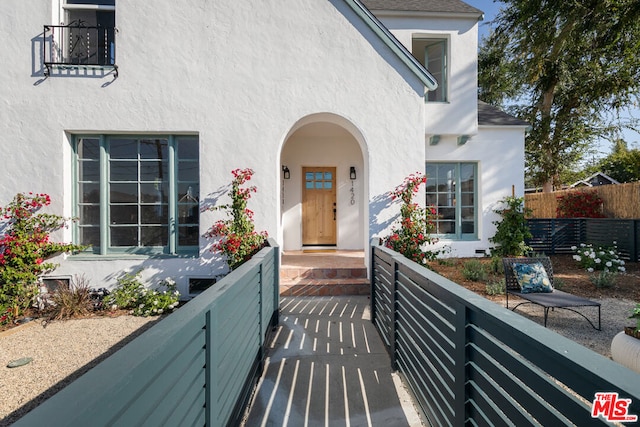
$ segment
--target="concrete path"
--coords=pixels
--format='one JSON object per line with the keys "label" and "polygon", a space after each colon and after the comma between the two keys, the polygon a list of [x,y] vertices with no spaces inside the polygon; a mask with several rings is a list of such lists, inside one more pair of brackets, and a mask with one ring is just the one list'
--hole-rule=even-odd
{"label": "concrete path", "polygon": [[409,398],[396,390],[397,377],[392,374],[389,357],[378,334],[370,320],[369,299],[365,296],[337,297],[285,297],[281,299],[280,325],[269,348],[264,375],[260,380],[244,426],[412,426],[421,425]]}

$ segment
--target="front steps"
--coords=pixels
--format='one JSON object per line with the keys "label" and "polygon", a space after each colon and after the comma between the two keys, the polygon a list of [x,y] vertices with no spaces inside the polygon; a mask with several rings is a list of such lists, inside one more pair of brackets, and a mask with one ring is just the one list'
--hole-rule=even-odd
{"label": "front steps", "polygon": [[367,276],[367,270],[364,264],[364,254],[360,252],[340,252],[323,254],[289,253],[283,254],[280,269],[280,296],[330,296],[353,295],[370,295],[370,285]]}

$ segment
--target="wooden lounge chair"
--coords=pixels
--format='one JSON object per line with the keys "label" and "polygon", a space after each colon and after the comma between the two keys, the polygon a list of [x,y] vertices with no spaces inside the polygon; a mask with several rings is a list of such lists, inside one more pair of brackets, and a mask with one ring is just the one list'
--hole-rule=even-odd
{"label": "wooden lounge chair", "polygon": [[[530,257],[528,258],[503,258],[504,272],[505,276],[506,308],[509,308],[509,295],[518,297],[525,300],[516,304],[511,310],[514,311],[519,305],[531,303],[542,306],[544,310],[544,325],[546,328],[549,309],[559,308],[571,311],[578,314],[588,321],[594,329],[601,330],[601,303],[554,289],[551,293],[522,293],[521,288],[516,275],[513,270],[513,265],[516,263],[526,264],[541,263],[545,269],[551,283],[553,286],[553,272],[550,257]],[[586,307],[589,306],[598,307],[598,326],[596,327],[592,321],[582,313],[574,309],[577,307]]]}

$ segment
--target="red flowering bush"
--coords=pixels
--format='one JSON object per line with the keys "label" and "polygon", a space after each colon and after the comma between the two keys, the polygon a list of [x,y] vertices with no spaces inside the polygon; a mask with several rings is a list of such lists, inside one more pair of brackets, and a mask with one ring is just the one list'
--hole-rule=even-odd
{"label": "red flowering bush", "polygon": [[400,223],[392,228],[391,235],[384,239],[384,245],[403,255],[409,259],[422,264],[437,257],[438,252],[424,250],[424,246],[438,241],[430,235],[434,231],[435,226],[432,220],[436,214],[434,209],[429,207],[423,208],[413,201],[413,197],[418,193],[420,185],[426,183],[426,176],[420,173],[416,173],[408,176],[391,194],[392,200],[400,199],[402,203],[400,210]]}
{"label": "red flowering bush", "polygon": [[268,235],[266,231],[256,232],[253,220],[254,213],[247,208],[247,203],[252,194],[257,191],[255,186],[244,188],[240,187],[252,178],[254,173],[253,169],[236,169],[232,171],[233,178],[232,187],[228,194],[232,200],[231,204],[216,206],[209,210],[226,210],[229,219],[217,221],[203,236],[218,239],[212,247],[212,251],[224,254],[231,271],[249,259],[254,254],[262,248]]}
{"label": "red flowering bush", "polygon": [[31,305],[38,289],[37,284],[39,276],[56,268],[58,266],[45,260],[59,253],[80,250],[84,247],[71,244],[51,242],[49,233],[60,228],[66,224],[67,219],[54,214],[36,213],[43,207],[49,205],[51,201],[48,194],[18,193],[6,207],[0,207],[0,214],[2,218],[2,233],[0,237],[0,324],[8,323],[20,314]]}
{"label": "red flowering bush", "polygon": [[556,218],[604,218],[602,211],[603,200],[594,191],[582,191],[578,192],[572,192],[562,196],[557,196]]}

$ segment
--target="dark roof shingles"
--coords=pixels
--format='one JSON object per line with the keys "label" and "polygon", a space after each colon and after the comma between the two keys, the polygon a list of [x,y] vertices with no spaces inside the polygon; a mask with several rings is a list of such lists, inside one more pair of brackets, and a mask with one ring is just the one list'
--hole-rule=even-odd
{"label": "dark roof shingles", "polygon": [[459,0],[360,0],[369,10],[407,11],[416,12],[436,12],[459,13],[471,13],[481,15],[483,12]]}
{"label": "dark roof shingles", "polygon": [[529,123],[508,114],[498,108],[479,100],[478,103],[478,125],[493,126],[529,126]]}

